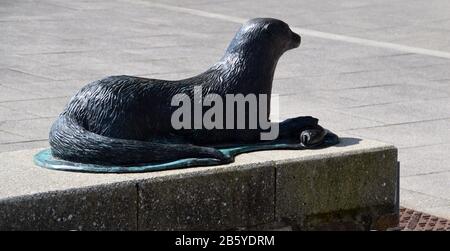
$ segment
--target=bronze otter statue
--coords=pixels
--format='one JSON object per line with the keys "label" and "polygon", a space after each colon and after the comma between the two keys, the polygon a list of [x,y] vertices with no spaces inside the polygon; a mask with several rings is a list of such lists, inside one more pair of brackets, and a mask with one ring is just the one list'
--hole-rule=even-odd
{"label": "bronze otter statue", "polygon": [[[217,63],[201,74],[187,79],[173,81],[127,76],[112,76],[87,84],[74,96],[52,126],[49,136],[52,156],[60,159],[83,163],[106,165],[134,165],[148,163],[161,163],[186,158],[215,158],[221,163],[232,162],[232,157],[224,155],[217,146],[251,144],[260,142],[260,134],[263,128],[249,129],[174,129],[171,123],[171,116],[177,108],[171,105],[173,96],[182,92],[193,98],[195,87],[202,87],[203,96],[213,93],[223,97],[227,94],[264,94],[270,96],[275,68],[279,58],[285,51],[298,47],[301,40],[300,36],[292,31],[287,24],[279,20],[268,18],[256,18],[245,23],[233,38],[224,55]],[[321,144],[327,131],[319,126],[317,119],[308,116],[289,119],[278,123],[279,129],[278,140],[297,143],[304,148],[311,148]],[[264,115],[269,121],[269,111]]]}

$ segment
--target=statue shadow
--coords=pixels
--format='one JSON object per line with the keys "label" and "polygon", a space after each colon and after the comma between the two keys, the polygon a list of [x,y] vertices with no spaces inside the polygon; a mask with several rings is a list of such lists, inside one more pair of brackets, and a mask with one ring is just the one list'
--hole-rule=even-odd
{"label": "statue shadow", "polygon": [[360,144],[358,143],[363,139],[358,138],[348,137],[340,137],[339,140],[340,141],[339,144],[335,145],[335,147],[344,147],[354,145]]}

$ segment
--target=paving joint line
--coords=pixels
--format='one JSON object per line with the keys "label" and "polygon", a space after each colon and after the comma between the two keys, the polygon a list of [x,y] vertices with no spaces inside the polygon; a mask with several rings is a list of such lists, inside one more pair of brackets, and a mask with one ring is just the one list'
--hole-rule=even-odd
{"label": "paving joint line", "polygon": [[436,196],[421,192],[414,190],[404,188],[400,188],[400,190],[404,190],[410,192],[419,194],[425,196],[440,200],[442,200],[450,203],[450,200],[446,198],[441,198],[443,197]]}
{"label": "paving joint line", "polygon": [[[27,143],[40,142],[48,141],[48,139],[37,139],[35,140],[29,140],[19,141],[9,142],[1,143],[0,146],[2,145],[6,145],[21,144]],[[24,150],[28,150],[26,149],[21,149]],[[6,131],[1,131],[4,132]]]}
{"label": "paving joint line", "polygon": [[384,127],[394,126],[401,125],[413,124],[420,123],[424,123],[438,121],[442,121],[449,120],[450,118],[450,117],[446,117],[444,118],[432,119],[426,120],[414,121],[398,123],[387,124],[376,126],[367,127],[355,129],[344,130],[344,131],[348,131],[362,129],[368,129]]}
{"label": "paving joint line", "polygon": [[450,170],[444,170],[442,171],[436,171],[424,173],[421,173],[410,175],[401,176],[401,178],[417,177],[422,176],[437,174],[441,174],[450,172]]}

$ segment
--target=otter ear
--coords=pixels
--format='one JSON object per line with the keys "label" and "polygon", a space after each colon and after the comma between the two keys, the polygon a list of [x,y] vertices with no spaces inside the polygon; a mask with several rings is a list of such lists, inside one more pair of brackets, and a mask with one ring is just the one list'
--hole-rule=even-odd
{"label": "otter ear", "polygon": [[271,34],[275,34],[276,32],[276,28],[277,30],[276,24],[272,23],[267,23],[269,24],[265,24],[263,27],[263,29],[266,33]]}
{"label": "otter ear", "polygon": [[272,26],[270,25],[272,24],[268,23],[264,25],[263,28],[264,31],[270,32],[271,29],[274,29],[270,27]]}

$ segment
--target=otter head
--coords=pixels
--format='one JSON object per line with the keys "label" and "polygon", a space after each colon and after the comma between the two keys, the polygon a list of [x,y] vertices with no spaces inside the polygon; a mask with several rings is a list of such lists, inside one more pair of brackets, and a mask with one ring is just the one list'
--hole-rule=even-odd
{"label": "otter head", "polygon": [[230,44],[227,50],[228,53],[243,52],[253,52],[266,54],[267,52],[273,57],[279,57],[286,51],[298,47],[300,44],[301,39],[299,35],[293,32],[285,22],[271,18],[256,18],[248,21],[241,27]]}

